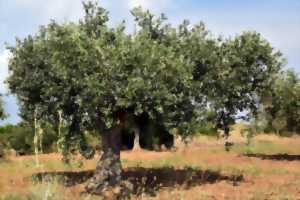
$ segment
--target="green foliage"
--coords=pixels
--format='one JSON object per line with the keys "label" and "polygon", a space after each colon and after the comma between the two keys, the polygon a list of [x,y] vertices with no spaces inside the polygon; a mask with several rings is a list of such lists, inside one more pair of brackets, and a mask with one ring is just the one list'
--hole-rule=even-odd
{"label": "green foliage", "polygon": [[274,85],[271,90],[266,93],[263,99],[263,112],[265,113],[264,118],[267,122],[265,129],[267,131],[274,131],[281,134],[286,134],[288,132],[300,133],[300,76],[291,70],[289,70],[280,74],[279,74]]}
{"label": "green foliage", "polygon": [[2,98],[2,96],[0,93],[0,120],[2,120],[6,118],[7,116],[7,115],[4,110]]}
{"label": "green foliage", "polygon": [[[281,68],[284,62],[281,57],[281,53],[274,51],[270,44],[257,33],[253,32],[244,32],[244,33],[235,37],[235,38],[226,40],[222,42],[219,52],[220,55],[218,63],[211,73],[210,79],[212,80],[213,84],[212,89],[207,91],[212,106],[218,114],[217,122],[224,126],[234,119],[238,112],[247,110],[250,114],[255,115],[259,104],[259,97],[263,95],[264,92],[270,88],[275,79],[275,76]],[[211,89],[208,84],[206,88]]]}
{"label": "green foliage", "polygon": [[9,68],[12,73],[8,80],[10,90],[17,95],[25,118],[30,119],[34,110],[38,108],[41,119],[55,121],[57,109],[63,110],[63,117],[70,132],[65,135],[65,143],[74,139],[83,140],[83,131],[89,129],[107,129],[117,124],[120,113],[132,111],[135,115],[146,113],[152,118],[159,119],[169,128],[183,125],[187,127],[190,116],[183,114],[186,109],[190,110],[192,115],[194,105],[190,102],[193,96],[192,87],[191,65],[179,54],[175,50],[164,44],[158,43],[150,37],[147,31],[142,29],[133,36],[125,34],[123,25],[116,28],[108,28],[105,23],[107,17],[104,10],[90,5],[85,7],[87,16],[78,24],[69,23],[60,25],[53,21],[46,27],[42,27],[36,36],[29,36],[23,40],[17,40],[16,47],[10,47],[12,54],[10,61]]}
{"label": "green foliage", "polygon": [[24,154],[30,152],[33,140],[33,133],[32,129],[27,126],[27,127],[20,125],[22,126],[7,125],[5,125],[0,128],[1,135],[0,133],[0,141],[5,149],[13,149],[17,151],[19,153]]}
{"label": "green foliage", "polygon": [[218,136],[218,131],[215,125],[216,124],[210,123],[206,123],[208,124],[199,124],[199,125],[196,130],[197,133],[201,135],[213,136],[214,137]]}
{"label": "green foliage", "polygon": [[[241,134],[245,139],[246,137],[247,143],[247,145],[250,145],[252,141],[252,140],[257,133],[258,133],[259,129],[258,125],[257,125],[256,121],[251,121],[250,124],[244,126],[246,127],[241,130]],[[250,153],[249,151],[248,153]]]}
{"label": "green foliage", "polygon": [[[14,149],[17,153],[22,154],[32,154],[34,151],[33,139],[34,135],[34,131],[32,127],[28,124],[26,123],[21,123],[17,125],[5,125],[0,127],[0,143],[4,149]],[[45,135],[44,136],[43,141],[43,145],[45,152],[51,152],[55,151],[55,142],[57,138],[56,134],[49,126],[44,128]]]}
{"label": "green foliage", "polygon": [[[133,34],[126,34],[125,29],[125,23],[113,28],[107,26],[109,19],[106,10],[93,3],[89,2],[84,4],[85,17],[77,23],[69,23],[59,24],[53,21],[48,25],[40,28],[38,33],[16,41],[16,45],[8,47],[12,54],[9,63],[10,76],[7,81],[11,92],[16,95],[20,103],[22,118],[28,121],[33,121],[34,112],[38,113],[37,120],[46,121],[54,126],[58,124],[58,111],[61,111],[64,124],[68,131],[58,137],[64,153],[70,151],[71,147],[79,147],[80,151],[88,157],[93,154],[91,148],[87,145],[84,133],[88,130],[102,133],[120,123],[125,123],[127,114],[138,116],[145,114],[162,125],[168,130],[176,127],[185,138],[192,133],[192,129],[209,120],[210,123],[221,123],[226,127],[238,112],[246,109],[255,110],[257,101],[257,96],[273,82],[273,74],[277,72],[282,65],[281,54],[274,51],[270,44],[257,33],[247,32],[230,39],[216,38],[211,35],[202,22],[192,27],[186,19],[178,28],[165,23],[166,19],[164,15],[156,17],[149,12],[138,8],[131,10],[139,29]],[[208,115],[212,110],[215,115]]]}

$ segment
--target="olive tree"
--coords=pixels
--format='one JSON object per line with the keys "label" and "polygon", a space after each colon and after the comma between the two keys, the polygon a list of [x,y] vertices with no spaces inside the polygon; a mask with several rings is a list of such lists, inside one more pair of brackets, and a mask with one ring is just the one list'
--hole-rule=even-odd
{"label": "olive tree", "polygon": [[208,106],[217,113],[226,113],[226,118],[222,117],[224,127],[228,126],[224,120],[235,115],[238,110],[244,110],[254,107],[256,98],[259,94],[260,89],[270,84],[270,76],[280,65],[278,58],[279,54],[275,53],[268,43],[255,33],[246,33],[231,39],[214,38],[205,28],[203,22],[190,28],[187,20],[175,28],[165,22],[166,16],[156,17],[149,12],[136,7],[132,12],[138,27],[132,35],[125,32],[125,23],[113,28],[107,25],[109,18],[106,10],[93,3],[89,2],[84,4],[85,16],[77,23],[69,23],[59,24],[53,21],[48,25],[40,28],[39,32],[22,40],[18,39],[16,45],[9,47],[12,55],[9,61],[10,76],[7,81],[11,92],[17,96],[24,117],[28,120],[41,120],[49,122],[59,127],[62,120],[67,127],[69,131],[59,135],[59,142],[66,151],[76,145],[87,158],[93,156],[93,151],[87,145],[85,141],[85,130],[97,131],[102,141],[103,153],[98,163],[93,177],[86,186],[87,191],[93,193],[99,193],[108,186],[115,186],[121,184],[121,164],[120,160],[121,134],[128,122],[137,119],[145,118],[155,121],[168,130],[175,128],[185,137],[192,132],[193,125],[205,120],[202,115],[206,113]]}
{"label": "olive tree", "polygon": [[270,43],[261,37],[259,33],[253,32],[245,32],[233,38],[221,41],[218,45],[217,56],[213,67],[209,69],[209,71],[205,77],[203,93],[207,94],[209,105],[214,111],[216,114],[216,122],[219,128],[224,130],[225,137],[228,137],[229,133],[229,125],[234,122],[237,117],[238,112],[247,112],[251,115],[256,115],[258,107],[265,92],[271,88],[278,73],[284,63],[280,52],[274,50]]}
{"label": "olive tree", "polygon": [[278,133],[286,131],[289,132],[300,133],[300,101],[299,103],[300,95],[300,79],[298,74],[291,70],[287,70],[280,74],[278,74],[277,78],[271,89],[265,93],[262,103],[262,113],[263,117],[256,120],[260,120],[264,119],[267,122],[264,128],[267,131],[275,131]]}
{"label": "olive tree", "polygon": [[158,42],[166,45],[178,52],[192,64],[193,89],[200,95],[194,97],[197,102],[205,101],[207,105],[206,109],[202,108],[198,113],[196,123],[202,122],[213,121],[218,128],[222,128],[226,137],[229,135],[229,125],[234,122],[239,112],[248,112],[250,116],[256,115],[259,106],[266,91],[271,89],[276,78],[284,63],[281,53],[273,48],[269,42],[262,37],[259,33],[253,32],[245,32],[232,38],[226,39],[220,36],[216,37],[209,31],[206,28],[203,21],[191,27],[187,19],[176,29],[167,24],[162,23],[167,19],[164,15],[155,20],[154,16],[148,12],[143,12],[141,8],[136,8],[133,13],[141,29],[149,32],[151,37]]}
{"label": "olive tree", "polygon": [[85,147],[83,131],[91,129],[99,131],[103,146],[103,153],[97,165],[94,177],[90,181],[85,189],[92,193],[99,193],[107,186],[114,186],[120,184],[121,178],[120,148],[121,132],[128,116],[146,115],[152,119],[162,122],[167,129],[178,127],[185,127],[186,133],[189,122],[193,118],[195,108],[202,106],[201,101],[195,103],[195,95],[200,94],[193,90],[192,66],[186,58],[174,49],[163,43],[157,42],[152,36],[150,30],[141,30],[133,35],[125,33],[123,24],[115,28],[111,28],[107,26],[108,19],[107,12],[102,8],[87,2],[84,6],[86,16],[78,23],[71,23],[59,24],[53,21],[48,26],[42,27],[37,34],[17,41],[16,45],[9,48],[12,54],[9,64],[10,76],[8,80],[9,87],[12,93],[16,94],[22,109],[26,110],[25,115],[40,119],[47,119],[53,122],[57,121],[58,111],[62,111],[62,118],[68,124],[70,132],[61,136],[63,145],[68,149],[73,138],[77,139],[81,147]]}

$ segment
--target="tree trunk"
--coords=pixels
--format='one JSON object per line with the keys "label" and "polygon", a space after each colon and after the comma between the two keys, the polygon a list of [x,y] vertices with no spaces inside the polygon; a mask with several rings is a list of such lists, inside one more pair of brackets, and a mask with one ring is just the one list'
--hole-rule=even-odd
{"label": "tree trunk", "polygon": [[225,148],[226,151],[230,151],[230,149],[233,144],[230,142],[229,141],[229,129],[230,131],[228,124],[225,124],[224,127],[224,136],[225,144],[224,142]]}
{"label": "tree trunk", "polygon": [[225,124],[224,127],[224,135],[225,141],[227,141],[229,137],[229,128],[227,124]]}
{"label": "tree trunk", "polygon": [[139,129],[138,128],[134,128],[133,130],[135,135],[134,142],[133,152],[134,151],[139,151],[141,149],[140,144],[139,134],[140,136],[139,131]]}
{"label": "tree trunk", "polygon": [[38,154],[39,156],[38,141],[39,141],[38,134],[38,126],[37,113],[37,109],[35,109],[34,114],[34,140],[33,138],[34,142],[33,140],[34,145],[35,155],[36,167],[39,167],[39,161]]}
{"label": "tree trunk", "polygon": [[120,124],[113,127],[102,134],[102,139],[103,153],[100,159],[97,164],[95,172],[93,177],[91,178],[86,187],[87,192],[94,194],[103,194],[108,188],[120,186],[121,182],[121,175],[122,171],[120,159],[121,135],[122,124],[121,126]]}

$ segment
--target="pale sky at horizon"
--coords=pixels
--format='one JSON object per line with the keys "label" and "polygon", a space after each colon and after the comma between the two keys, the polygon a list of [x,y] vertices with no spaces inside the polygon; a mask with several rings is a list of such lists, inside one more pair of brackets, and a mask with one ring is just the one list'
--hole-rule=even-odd
{"label": "pale sky at horizon", "polygon": [[[111,26],[120,23],[124,18],[131,27],[133,20],[130,14],[130,9],[140,5],[145,8],[149,9],[156,14],[165,13],[172,24],[177,24],[183,21],[183,19],[189,19],[193,24],[203,20],[207,27],[215,35],[221,34],[226,37],[234,35],[247,30],[254,30],[261,33],[275,48],[281,51],[288,62],[287,67],[292,68],[300,74],[300,0],[294,0],[285,1],[279,0],[244,0],[242,1],[230,0],[132,0],[100,0],[98,3],[109,11],[111,20]],[[23,38],[29,34],[34,34],[40,25],[45,25],[49,23],[50,19],[54,19],[60,22],[77,21],[83,14],[80,0],[0,0],[0,93],[8,93],[7,89],[3,82],[8,73],[7,66],[7,61],[9,53],[5,48],[5,43],[14,44],[15,37]],[[2,123],[16,123],[20,120],[17,115],[18,107],[14,97],[9,95],[4,98],[6,112],[10,114],[10,117]]]}

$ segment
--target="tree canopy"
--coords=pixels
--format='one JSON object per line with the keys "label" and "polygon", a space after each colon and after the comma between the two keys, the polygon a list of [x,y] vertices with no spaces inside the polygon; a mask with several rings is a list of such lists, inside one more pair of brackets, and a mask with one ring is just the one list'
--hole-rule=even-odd
{"label": "tree canopy", "polygon": [[[69,129],[68,133],[59,136],[62,143],[67,150],[72,141],[77,141],[78,145],[89,158],[92,153],[88,149],[84,140],[84,130],[96,130],[103,136],[104,152],[99,164],[110,165],[97,168],[98,172],[92,180],[88,190],[93,192],[98,191],[102,181],[111,181],[109,177],[103,175],[103,170],[112,167],[117,178],[120,167],[119,153],[120,149],[120,134],[126,120],[132,116],[145,115],[153,120],[157,121],[169,130],[173,128],[178,128],[180,134],[185,136],[192,133],[193,125],[205,122],[207,112],[212,110],[218,117],[214,118],[227,130],[228,120],[234,117],[238,111],[255,110],[260,94],[272,84],[275,75],[279,70],[282,64],[281,54],[273,49],[270,44],[257,33],[253,32],[245,32],[232,38],[226,39],[214,36],[207,30],[202,22],[192,27],[187,20],[176,27],[168,24],[164,15],[157,17],[141,8],[136,8],[132,10],[138,29],[133,33],[127,33],[125,22],[115,27],[108,27],[109,18],[107,11],[93,3],[84,3],[85,16],[77,23],[66,23],[60,24],[54,21],[40,28],[38,33],[29,36],[24,39],[17,39],[16,45],[8,47],[12,54],[9,63],[10,76],[8,82],[11,92],[16,95],[20,103],[22,117],[27,120],[45,120],[54,124],[63,121]],[[101,162],[109,158],[114,158],[109,162]]]}
{"label": "tree canopy", "polygon": [[291,70],[289,70],[278,75],[274,84],[270,90],[266,92],[262,101],[262,112],[260,118],[257,119],[266,121],[266,123],[263,127],[265,131],[286,132],[300,133],[300,78],[298,74]]}
{"label": "tree canopy", "polygon": [[216,120],[219,127],[224,129],[225,134],[228,135],[229,130],[228,125],[233,122],[239,112],[248,112],[250,116],[256,115],[261,101],[261,99],[265,92],[271,88],[278,73],[284,63],[280,52],[275,51],[267,41],[261,37],[259,33],[251,32],[244,32],[243,34],[239,35],[232,39],[228,39],[221,43],[218,52],[219,57],[217,62],[205,78],[208,79],[205,92],[209,98],[209,102],[213,110],[216,114]]}

